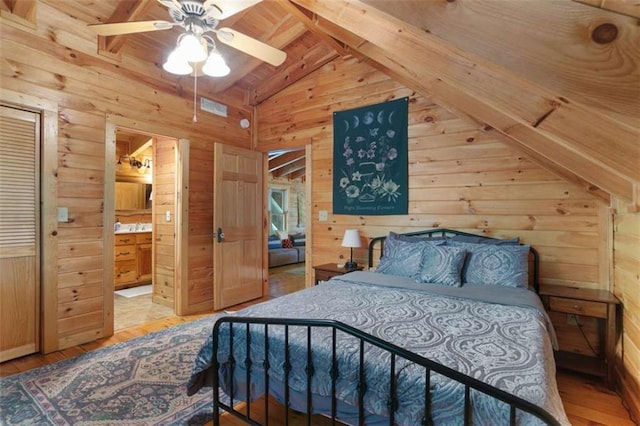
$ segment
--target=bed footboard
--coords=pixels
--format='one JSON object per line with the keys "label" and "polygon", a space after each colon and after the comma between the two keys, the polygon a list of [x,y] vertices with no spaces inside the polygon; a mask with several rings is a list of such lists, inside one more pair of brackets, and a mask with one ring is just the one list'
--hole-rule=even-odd
{"label": "bed footboard", "polygon": [[[366,423],[365,397],[368,387],[367,348],[374,348],[377,353],[383,352],[388,360],[388,371],[385,370],[386,410],[382,418],[387,418],[389,426],[397,424],[398,408],[402,402],[399,397],[399,378],[406,375],[410,364],[413,371],[421,371],[424,390],[421,424],[426,425],[434,424],[432,389],[434,376],[443,376],[460,386],[463,405],[460,411],[463,425],[472,424],[479,398],[491,398],[497,401],[510,425],[516,425],[525,416],[537,423],[559,425],[558,421],[547,411],[528,401],[380,339],[340,322],[331,320],[244,317],[223,317],[218,319],[213,328],[213,357],[212,362],[213,388],[218,390],[223,383],[230,398],[229,403],[221,401],[220,392],[214,391],[213,409],[214,425],[220,425],[220,411],[224,410],[242,419],[248,424],[261,425],[259,421],[251,417],[251,404],[258,396],[250,392],[257,392],[264,397],[264,424],[268,424],[268,409],[270,394],[276,388],[277,399],[285,408],[285,425],[289,420],[289,407],[305,413],[309,425],[312,413],[321,412],[335,420],[346,420],[339,415],[339,407],[344,405],[336,395],[337,384],[343,373],[339,367],[339,353],[344,344],[345,335],[354,344],[352,377],[357,379],[357,397],[350,403],[354,416],[346,421],[362,425]],[[325,373],[330,379],[330,393],[320,409],[312,389],[312,382],[319,369],[318,351],[322,351],[328,360],[322,368],[330,367]],[[293,398],[290,383],[293,362],[304,363],[305,388]],[[274,345],[283,345],[278,349],[285,357],[278,361],[280,372],[272,377],[275,367],[271,365],[270,354],[276,349]],[[322,333],[328,343],[321,348],[311,346],[314,333]],[[303,347],[305,355],[291,350],[293,329],[297,331],[297,345]],[[255,343],[261,345],[262,360],[256,360],[256,352],[251,345]],[[234,349],[234,337],[239,338],[246,347]],[[240,401],[246,402],[243,412],[233,408]],[[245,354],[244,359],[235,359],[239,349]],[[252,374],[252,367],[259,367],[260,374]],[[224,354],[222,360],[218,360],[218,353]],[[275,334],[279,334],[279,340],[272,339]]]}

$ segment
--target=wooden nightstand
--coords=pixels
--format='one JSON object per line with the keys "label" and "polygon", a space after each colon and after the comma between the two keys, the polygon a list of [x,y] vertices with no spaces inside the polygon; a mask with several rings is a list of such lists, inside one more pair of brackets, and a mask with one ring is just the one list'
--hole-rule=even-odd
{"label": "wooden nightstand", "polygon": [[326,281],[335,276],[338,276],[350,272],[358,270],[362,270],[365,268],[363,266],[359,266],[353,269],[347,269],[343,266],[339,267],[334,263],[330,263],[321,265],[314,266],[315,278],[315,282],[316,286],[320,281]]}
{"label": "wooden nightstand", "polygon": [[620,302],[610,291],[548,285],[541,285],[539,293],[548,312],[557,312],[595,318],[598,320],[601,351],[597,358],[566,351],[556,351],[556,360],[559,367],[604,377],[609,388],[613,387],[614,360],[615,350],[615,340],[617,336],[616,309]]}

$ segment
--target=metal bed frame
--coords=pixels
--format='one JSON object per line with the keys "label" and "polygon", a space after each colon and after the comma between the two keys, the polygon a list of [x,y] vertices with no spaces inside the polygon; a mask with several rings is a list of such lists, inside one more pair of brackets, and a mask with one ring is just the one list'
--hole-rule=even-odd
{"label": "metal bed frame", "polygon": [[[290,407],[289,377],[291,369],[289,338],[290,328],[303,326],[306,331],[306,423],[311,425],[312,405],[311,381],[314,374],[313,353],[311,338],[313,329],[330,329],[332,337],[331,349],[332,365],[330,372],[332,382],[331,389],[331,418],[333,422],[340,421],[337,415],[336,383],[339,377],[337,358],[337,331],[359,340],[358,425],[363,425],[365,421],[364,396],[367,387],[364,367],[365,361],[365,344],[378,347],[390,353],[389,385],[388,402],[390,426],[395,424],[395,412],[398,406],[396,367],[398,359],[406,360],[424,368],[425,379],[424,414],[421,425],[432,425],[430,385],[431,375],[437,373],[464,385],[464,425],[470,425],[472,420],[471,392],[475,390],[505,403],[510,407],[510,424],[515,426],[517,410],[531,414],[549,425],[558,425],[557,420],[545,410],[528,401],[471,377],[340,322],[331,320],[248,317],[232,317],[226,316],[217,320],[213,328],[213,357],[212,361],[213,385],[213,422],[215,426],[220,425],[220,411],[224,410],[252,425],[262,425],[259,421],[251,417],[250,385],[246,386],[244,412],[236,410],[234,406],[234,397],[233,380],[231,380],[230,399],[228,404],[221,401],[218,389],[220,384],[219,370],[220,364],[217,358],[220,328],[225,324],[229,327],[229,357],[227,361],[233,371],[238,363],[242,363],[246,368],[246,384],[251,383],[250,334],[250,326],[263,326],[265,354],[269,354],[269,327],[284,327],[284,407]],[[269,425],[269,363],[267,355],[262,362],[264,387],[264,424]],[[233,336],[235,332],[246,333],[246,359],[236,360],[233,355]],[[477,236],[477,235],[446,229],[400,234],[408,236],[445,237],[456,235]],[[371,239],[369,246],[369,265],[373,266],[373,247],[378,244],[383,248],[385,236]],[[534,288],[538,290],[538,255],[532,248]],[[289,408],[285,408],[285,425],[289,424]]]}

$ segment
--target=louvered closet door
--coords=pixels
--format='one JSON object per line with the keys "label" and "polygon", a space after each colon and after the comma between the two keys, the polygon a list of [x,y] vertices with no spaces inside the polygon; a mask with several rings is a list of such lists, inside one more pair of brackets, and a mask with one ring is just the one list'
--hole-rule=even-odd
{"label": "louvered closet door", "polygon": [[39,196],[40,192],[39,183],[40,118],[38,114],[0,105],[0,303],[0,362],[39,351]]}

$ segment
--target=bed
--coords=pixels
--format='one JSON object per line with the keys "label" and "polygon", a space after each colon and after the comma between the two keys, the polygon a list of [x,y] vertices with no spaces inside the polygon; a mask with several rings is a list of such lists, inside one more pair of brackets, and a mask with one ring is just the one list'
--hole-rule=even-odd
{"label": "bed", "polygon": [[[228,410],[251,424],[260,424],[251,417],[251,403],[264,396],[266,410],[270,397],[302,413],[320,413],[348,424],[386,425],[455,424],[568,424],[556,385],[553,349],[556,344],[554,331],[537,295],[537,253],[516,240],[501,240],[441,229],[408,234],[391,234],[371,240],[369,248],[369,271],[358,271],[332,278],[329,282],[238,311],[217,319],[212,336],[203,345],[195,361],[187,392],[191,395],[204,386],[220,387],[229,398],[222,401],[214,391],[214,424],[218,424],[218,409]],[[241,401],[245,402],[243,411],[235,411],[232,406]]]}

